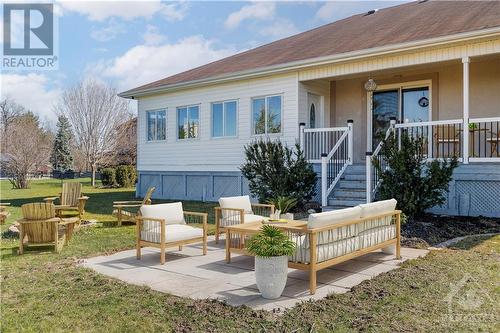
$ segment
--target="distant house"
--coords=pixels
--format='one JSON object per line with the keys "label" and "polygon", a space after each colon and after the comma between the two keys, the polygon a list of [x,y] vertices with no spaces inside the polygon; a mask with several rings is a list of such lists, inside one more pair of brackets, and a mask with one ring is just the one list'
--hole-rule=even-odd
{"label": "distant house", "polygon": [[354,16],[126,91],[119,96],[138,100],[138,194],[142,196],[150,185],[156,186],[156,198],[217,200],[220,196],[236,195],[249,191],[238,169],[244,158],[243,146],[258,138],[279,139],[291,146],[299,141],[320,175],[318,200],[331,208],[350,206],[370,199],[377,188],[376,176],[365,155],[378,155],[379,135],[385,135],[391,125],[395,132],[407,131],[427,137],[429,158],[460,157],[461,164],[455,173],[446,204],[435,208],[435,212],[454,214],[500,216],[500,20],[500,1],[465,1],[461,2],[419,1]]}

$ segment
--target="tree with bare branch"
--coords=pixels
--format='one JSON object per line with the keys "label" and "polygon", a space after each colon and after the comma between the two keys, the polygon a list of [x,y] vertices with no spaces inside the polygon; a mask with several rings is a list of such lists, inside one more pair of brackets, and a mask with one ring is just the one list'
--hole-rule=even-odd
{"label": "tree with bare branch", "polygon": [[128,101],[117,96],[117,92],[113,87],[109,86],[102,82],[95,79],[89,78],[64,91],[58,106],[58,112],[68,118],[74,130],[75,140],[77,147],[83,154],[92,172],[92,186],[95,186],[95,176],[98,166],[104,164],[107,157],[114,151],[117,142],[116,131],[119,125],[126,119],[128,119]]}
{"label": "tree with bare branch", "polygon": [[26,109],[21,105],[17,103],[13,100],[9,98],[5,98],[0,101],[0,118],[1,140],[0,145],[1,151],[5,153],[6,151],[7,142],[9,137],[7,134],[10,126],[14,121],[14,120],[20,116],[24,113],[26,113]]}
{"label": "tree with bare branch", "polygon": [[2,162],[2,166],[5,170],[13,187],[19,189],[24,189],[29,187],[30,176],[36,173],[40,167],[46,166],[49,162],[50,149],[52,144],[52,134],[41,127],[38,119],[32,112],[27,112],[13,118],[8,127],[6,134],[8,137],[8,144],[5,148],[4,159]]}

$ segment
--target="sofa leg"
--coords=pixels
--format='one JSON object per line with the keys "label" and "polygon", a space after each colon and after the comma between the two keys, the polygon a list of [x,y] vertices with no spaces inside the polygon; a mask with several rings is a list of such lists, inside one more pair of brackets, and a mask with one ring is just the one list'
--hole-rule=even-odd
{"label": "sofa leg", "polygon": [[215,243],[218,244],[219,242],[219,232],[218,228],[216,228],[215,237]]}
{"label": "sofa leg", "polygon": [[141,246],[139,242],[138,242],[136,246],[136,256],[137,260],[140,260],[141,258]]}
{"label": "sofa leg", "polygon": [[160,252],[160,261],[161,265],[164,265],[165,263],[165,247],[161,247]]}
{"label": "sofa leg", "polygon": [[316,290],[316,276],[317,272],[316,271],[311,269],[310,272],[310,293],[311,295],[315,294]]}
{"label": "sofa leg", "polygon": [[179,251],[182,251],[182,245],[179,245],[178,248]]}

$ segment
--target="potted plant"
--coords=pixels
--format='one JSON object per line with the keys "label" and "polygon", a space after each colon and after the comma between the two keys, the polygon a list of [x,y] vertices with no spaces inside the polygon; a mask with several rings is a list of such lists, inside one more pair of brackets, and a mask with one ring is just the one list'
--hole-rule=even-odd
{"label": "potted plant", "polygon": [[[277,210],[278,211],[282,214],[283,214],[282,218],[286,219],[287,220],[293,220],[294,218],[294,214],[289,212],[292,209],[297,205],[298,201],[296,198],[284,196],[279,196],[277,197],[269,200],[268,202],[269,204],[273,204]],[[278,216],[275,218],[279,219],[280,217]]]}
{"label": "potted plant", "polygon": [[295,249],[295,243],[288,238],[289,237],[276,227],[271,225],[263,225],[261,231],[250,239],[246,245],[248,251],[255,256],[255,273],[257,286],[263,297],[267,299],[275,299],[280,297],[286,285],[288,269],[288,257],[294,253]]}

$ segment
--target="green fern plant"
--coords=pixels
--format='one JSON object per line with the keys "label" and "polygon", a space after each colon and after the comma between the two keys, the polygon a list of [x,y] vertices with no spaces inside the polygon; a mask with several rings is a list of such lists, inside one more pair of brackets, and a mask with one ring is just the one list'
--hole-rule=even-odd
{"label": "green fern plant", "polygon": [[297,205],[298,201],[296,198],[284,196],[278,196],[278,197],[270,199],[267,203],[272,204],[274,205],[276,209],[280,210],[282,214],[285,214],[289,212]]}
{"label": "green fern plant", "polygon": [[259,233],[253,236],[246,244],[247,251],[255,256],[264,257],[288,256],[293,254],[295,250],[295,243],[288,238],[286,234],[276,227],[271,225],[264,225]]}

